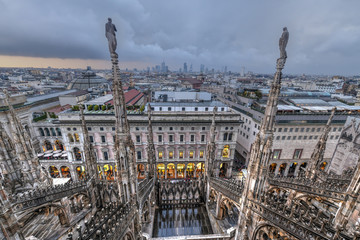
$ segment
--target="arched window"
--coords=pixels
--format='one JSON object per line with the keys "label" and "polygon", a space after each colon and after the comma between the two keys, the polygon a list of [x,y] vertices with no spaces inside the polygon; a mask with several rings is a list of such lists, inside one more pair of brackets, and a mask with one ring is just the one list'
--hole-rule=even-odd
{"label": "arched window", "polygon": [[229,158],[230,156],[230,152],[229,145],[225,145],[222,151],[222,157],[225,158]]}
{"label": "arched window", "polygon": [[54,128],[50,128],[52,136],[56,136],[56,132],[55,132]]}
{"label": "arched window", "polygon": [[72,143],[74,142],[74,139],[71,133],[68,133],[68,141]]}
{"label": "arched window", "polygon": [[228,138],[229,141],[233,141],[232,140],[233,133],[229,133]]}
{"label": "arched window", "polygon": [[53,178],[57,178],[59,177],[59,173],[58,169],[54,166],[50,166],[49,168],[50,176]]}
{"label": "arched window", "polygon": [[42,128],[39,128],[39,132],[40,136],[45,136],[44,131]]}
{"label": "arched window", "polygon": [[158,178],[164,178],[165,176],[165,165],[163,164],[158,164],[157,167]]}
{"label": "arched window", "polygon": [[274,173],[276,169],[277,164],[276,163],[272,163],[269,168],[269,172],[272,173]]}
{"label": "arched window", "polygon": [[79,134],[78,133],[74,133],[74,138],[76,142],[80,142]]}
{"label": "arched window", "polygon": [[144,179],[145,177],[145,166],[143,164],[139,164],[138,163],[137,168],[138,179]]}
{"label": "arched window", "polygon": [[167,173],[166,171],[167,177],[168,179],[175,178],[175,165],[173,163],[169,163],[168,165],[167,163]]}
{"label": "arched window", "polygon": [[46,136],[50,136],[50,132],[48,128],[45,128],[45,132]]}
{"label": "arched window", "polygon": [[113,167],[111,165],[107,164],[105,165],[104,166],[104,173],[106,177],[106,181],[107,180],[111,181],[114,180],[114,176]]}
{"label": "arched window", "polygon": [[198,178],[202,175],[205,170],[204,165],[204,163],[198,163],[196,166],[196,177]]}
{"label": "arched window", "polygon": [[75,147],[73,150],[75,160],[80,161],[82,160],[81,153],[79,149],[80,148]]}
{"label": "arched window", "polygon": [[44,146],[46,151],[53,150],[51,143],[49,141],[45,140],[44,142]]}
{"label": "arched window", "polygon": [[184,178],[185,164],[177,164],[177,178]]}
{"label": "arched window", "polygon": [[189,163],[188,165],[187,163],[186,173],[186,177],[188,178],[192,178],[194,177],[194,173],[195,167],[194,163]]}
{"label": "arched window", "polygon": [[61,174],[63,178],[71,178],[70,170],[69,167],[65,166],[62,166],[61,169]]}
{"label": "arched window", "polygon": [[56,131],[58,136],[62,136],[61,129],[60,128],[56,128]]}
{"label": "arched window", "polygon": [[85,170],[84,166],[78,166],[77,168],[76,166],[76,171],[78,175],[78,179],[80,180],[85,179]]}
{"label": "arched window", "polygon": [[56,140],[55,143],[56,149],[59,150],[63,151],[64,149],[64,147],[61,141],[60,140]]}

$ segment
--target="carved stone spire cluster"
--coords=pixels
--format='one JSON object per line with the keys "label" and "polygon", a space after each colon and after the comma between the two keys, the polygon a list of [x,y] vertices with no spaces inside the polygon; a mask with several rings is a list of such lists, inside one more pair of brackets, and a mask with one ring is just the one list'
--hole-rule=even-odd
{"label": "carved stone spire cluster", "polygon": [[306,172],[306,177],[312,179],[316,179],[318,171],[319,171],[320,165],[323,161],[324,155],[326,148],[326,144],[330,130],[331,130],[331,126],[330,126],[336,110],[335,106],[332,110],[331,114],[326,125],[322,134],[314,149],[314,151],[311,156],[310,166],[308,168]]}
{"label": "carved stone spire cluster", "polygon": [[278,102],[281,86],[282,70],[286,62],[287,56],[285,48],[286,48],[289,35],[285,27],[283,33],[279,41],[280,54],[280,58],[277,59],[276,71],[273,82],[271,86],[263,120],[261,126],[260,130],[256,137],[255,141],[252,145],[248,167],[248,177],[246,181],[243,193],[243,200],[241,204],[239,228],[239,234],[243,236],[247,236],[247,222],[251,221],[250,217],[251,211],[246,205],[249,199],[258,199],[263,192],[266,183],[266,179],[269,160],[272,154],[273,134]]}

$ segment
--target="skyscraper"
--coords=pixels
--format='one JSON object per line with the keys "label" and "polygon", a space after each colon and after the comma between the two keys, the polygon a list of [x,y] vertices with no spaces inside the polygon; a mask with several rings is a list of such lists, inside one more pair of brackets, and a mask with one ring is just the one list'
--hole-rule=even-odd
{"label": "skyscraper", "polygon": [[187,63],[185,61],[183,68],[183,72],[186,73],[187,73]]}
{"label": "skyscraper", "polygon": [[203,73],[205,68],[204,64],[201,64],[200,67],[200,72]]}
{"label": "skyscraper", "polygon": [[191,63],[190,66],[189,72],[191,73],[193,71],[193,67]]}

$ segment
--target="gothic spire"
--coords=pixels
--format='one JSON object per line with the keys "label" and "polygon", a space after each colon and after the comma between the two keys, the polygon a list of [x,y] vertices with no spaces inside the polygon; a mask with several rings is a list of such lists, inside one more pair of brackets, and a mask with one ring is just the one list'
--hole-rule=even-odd
{"label": "gothic spire", "polygon": [[247,177],[243,192],[243,200],[240,206],[241,210],[238,235],[246,236],[246,226],[251,214],[247,206],[247,199],[255,199],[259,198],[265,187],[269,160],[271,156],[272,150],[274,125],[281,85],[282,71],[286,62],[287,54],[285,49],[288,41],[289,34],[285,26],[281,37],[279,40],[280,56],[277,60],[276,71],[273,82],[271,86],[265,112],[259,133],[257,135],[255,141],[252,146],[250,156],[250,160],[248,166],[248,177]]}
{"label": "gothic spire", "polygon": [[90,140],[86,123],[84,115],[84,106],[82,105],[81,104],[80,109],[81,125],[83,134],[83,138],[84,144],[83,143],[84,149],[84,153],[86,169],[86,173],[87,179],[98,179],[97,168],[97,164],[94,155],[94,151],[92,146]]}
{"label": "gothic spire", "polygon": [[205,172],[204,177],[206,177],[207,178],[203,180],[208,180],[209,182],[209,178],[213,176],[213,164],[215,160],[215,143],[216,131],[215,133],[216,125],[215,120],[217,109],[216,105],[213,110],[212,123],[210,129],[210,136],[209,141],[207,145],[207,152],[205,164]]}
{"label": "gothic spire", "polygon": [[336,111],[336,108],[334,107],[329,118],[322,134],[317,143],[311,156],[310,165],[307,170],[306,173],[306,177],[308,178],[315,179],[321,163],[322,163],[326,147],[326,144],[331,127],[330,125]]}
{"label": "gothic spire", "polygon": [[156,163],[155,146],[154,148],[153,135],[152,127],[151,114],[151,106],[149,102],[148,105],[148,109],[147,107],[148,115],[148,134],[147,138],[148,142],[147,150],[148,160],[148,174],[149,178],[155,177],[156,175],[155,170],[156,172],[156,166],[155,168]]}

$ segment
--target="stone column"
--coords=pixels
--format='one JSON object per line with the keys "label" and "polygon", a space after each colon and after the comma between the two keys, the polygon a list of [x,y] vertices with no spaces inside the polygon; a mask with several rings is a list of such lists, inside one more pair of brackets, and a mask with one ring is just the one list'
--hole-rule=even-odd
{"label": "stone column", "polygon": [[216,207],[215,212],[216,218],[219,218],[220,210],[220,205],[222,197],[223,196],[219,193],[216,200]]}
{"label": "stone column", "polygon": [[295,178],[297,176],[300,169],[300,163],[298,163],[295,170],[294,174]]}
{"label": "stone column", "polygon": [[279,173],[280,167],[280,165],[282,164],[277,164],[276,167],[275,172],[274,173],[276,177]]}
{"label": "stone column", "polygon": [[289,171],[290,166],[288,163],[284,172],[284,176],[287,176]]}

